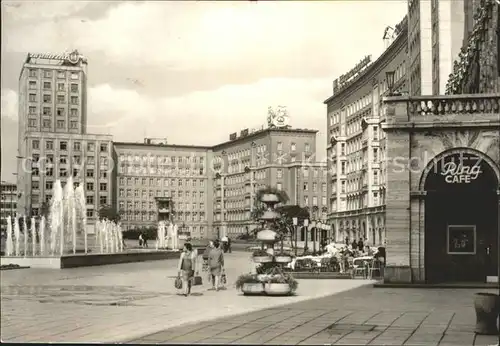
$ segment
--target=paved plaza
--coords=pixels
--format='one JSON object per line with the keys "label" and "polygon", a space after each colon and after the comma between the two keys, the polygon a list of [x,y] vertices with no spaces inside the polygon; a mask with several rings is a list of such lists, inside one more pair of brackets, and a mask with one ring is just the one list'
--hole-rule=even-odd
{"label": "paved plaza", "polygon": [[229,283],[226,290],[218,292],[208,291],[209,286],[195,287],[191,297],[180,296],[173,286],[177,261],[171,260],[58,270],[50,269],[28,269],[1,271],[1,339],[5,342],[114,342],[126,341],[187,323],[205,321],[255,311],[334,294],[371,283],[363,280],[341,280],[333,282],[328,280],[300,280],[297,296],[276,298],[266,297],[246,297],[237,292],[233,283],[239,274],[250,271],[253,264],[250,260],[250,252],[236,252],[226,255],[226,269]]}
{"label": "paved plaza", "polygon": [[286,297],[245,297],[235,290],[233,283],[239,273],[248,272],[252,266],[249,253],[237,252],[226,256],[229,283],[226,291],[208,291],[209,286],[196,287],[192,296],[187,298],[177,294],[173,286],[177,261],[171,260],[58,270],[27,269],[1,271],[1,337],[4,342],[115,342],[140,343],[293,344],[362,344],[395,345],[492,345],[498,342],[495,336],[474,336],[475,315],[472,302],[474,293],[480,290],[460,289],[407,289],[373,288],[371,281],[357,280],[299,280],[298,296]]}

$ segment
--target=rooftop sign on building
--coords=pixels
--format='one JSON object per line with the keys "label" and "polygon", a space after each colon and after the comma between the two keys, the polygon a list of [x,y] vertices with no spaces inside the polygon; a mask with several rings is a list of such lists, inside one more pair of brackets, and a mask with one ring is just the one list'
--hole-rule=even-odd
{"label": "rooftop sign on building", "polygon": [[[76,65],[81,62],[87,62],[86,58],[80,54],[77,50],[73,50],[75,51],[60,54],[46,53],[28,53],[26,61],[27,63],[40,62],[51,64],[63,64]],[[41,60],[43,61],[36,61]]]}
{"label": "rooftop sign on building", "polygon": [[287,127],[289,124],[289,116],[287,110],[285,106],[278,106],[274,111],[272,107],[268,107],[268,115],[267,119],[268,127],[271,128],[280,128]]}
{"label": "rooftop sign on building", "polygon": [[371,60],[371,55],[369,55],[364,58],[349,71],[346,73],[342,75],[333,82],[333,93],[335,93],[345,86],[351,81],[366,67],[370,64]]}

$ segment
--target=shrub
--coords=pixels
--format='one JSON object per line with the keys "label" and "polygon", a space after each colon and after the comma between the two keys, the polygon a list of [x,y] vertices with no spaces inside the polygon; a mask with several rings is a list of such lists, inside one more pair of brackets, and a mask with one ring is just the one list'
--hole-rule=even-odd
{"label": "shrub", "polygon": [[256,275],[248,274],[243,274],[239,276],[236,281],[236,287],[237,289],[241,289],[245,283],[259,283],[261,282],[257,279]]}

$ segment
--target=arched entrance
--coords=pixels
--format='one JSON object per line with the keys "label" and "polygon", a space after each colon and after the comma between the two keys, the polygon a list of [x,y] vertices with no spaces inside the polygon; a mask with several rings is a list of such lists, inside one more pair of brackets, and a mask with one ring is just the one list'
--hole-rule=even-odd
{"label": "arched entrance", "polygon": [[477,153],[469,149],[458,150],[444,155],[433,160],[424,173],[423,182],[426,193],[425,204],[425,258],[426,278],[427,282],[455,282],[476,281],[484,282],[487,276],[496,276],[498,268],[498,198],[497,194],[498,184],[497,176],[491,165]]}

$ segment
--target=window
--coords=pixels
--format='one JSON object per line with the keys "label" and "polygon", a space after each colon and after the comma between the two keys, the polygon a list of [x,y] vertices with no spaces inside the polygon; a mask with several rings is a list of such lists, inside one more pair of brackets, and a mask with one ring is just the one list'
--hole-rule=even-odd
{"label": "window", "polygon": [[106,191],[107,189],[107,183],[100,183],[100,191]]}
{"label": "window", "polygon": [[344,175],[346,174],[346,163],[347,162],[343,161],[341,163],[341,174]]}
{"label": "window", "polygon": [[71,92],[78,92],[78,84],[73,84],[72,82],[71,87]]}
{"label": "window", "polygon": [[315,181],[313,184],[313,192],[317,192],[317,184]]}
{"label": "window", "polygon": [[67,164],[67,156],[65,155],[61,155],[59,159],[60,164]]}
{"label": "window", "polygon": [[29,89],[33,90],[36,89],[37,89],[36,82],[37,81],[30,81],[29,84]]}
{"label": "window", "polygon": [[78,73],[74,72],[72,73],[71,74],[71,79],[76,80],[79,78]]}
{"label": "window", "polygon": [[304,167],[303,170],[303,176],[305,177],[309,177],[309,172],[308,167]]}
{"label": "window", "polygon": [[373,138],[374,140],[378,140],[378,128],[379,127],[375,126],[373,128]]}
{"label": "window", "polygon": [[89,191],[93,191],[94,189],[94,183],[90,182],[87,182],[86,185],[86,189]]}
{"label": "window", "polygon": [[65,123],[64,120],[57,120],[57,128],[63,128],[65,127]]}
{"label": "window", "polygon": [[78,97],[76,96],[71,96],[71,104],[76,105],[78,105]]}
{"label": "window", "polygon": [[345,155],[345,147],[346,149],[345,143],[341,143],[341,155]]}
{"label": "window", "polygon": [[304,191],[308,191],[308,183],[304,183],[303,185],[303,189]]}
{"label": "window", "polygon": [[46,144],[46,149],[49,150],[53,150],[53,141],[47,141]]}
{"label": "window", "polygon": [[52,89],[51,88],[51,82],[43,82],[43,89],[48,90]]}
{"label": "window", "polygon": [[67,175],[67,169],[65,168],[60,168],[59,171],[59,177],[66,177]]}
{"label": "window", "polygon": [[44,73],[44,77],[47,78],[51,78],[52,76],[52,71],[48,70],[45,70]]}
{"label": "window", "polygon": [[92,218],[94,215],[94,210],[90,209],[87,209],[86,214],[87,217]]}
{"label": "window", "polygon": [[33,140],[32,143],[32,148],[35,149],[39,149],[40,142],[38,141],[40,140]]}
{"label": "window", "polygon": [[49,107],[43,107],[43,115],[47,116],[51,116],[52,112],[51,114],[51,108]]}
{"label": "window", "polygon": [[29,102],[36,102],[36,94],[29,94]]}
{"label": "window", "polygon": [[283,176],[283,170],[281,169],[277,169],[277,178],[282,178]]}
{"label": "window", "polygon": [[95,147],[94,143],[88,143],[87,146],[87,151],[93,152],[95,151]]}
{"label": "window", "polygon": [[81,156],[76,155],[74,156],[73,157],[73,164],[78,165],[82,164],[81,163]]}
{"label": "window", "polygon": [[33,181],[32,184],[32,189],[39,189],[39,181]]}
{"label": "window", "polygon": [[76,121],[70,121],[70,128],[75,129],[79,128],[78,127],[78,122]]}
{"label": "window", "polygon": [[305,152],[308,152],[306,153],[310,152],[310,148],[311,150],[310,145],[309,143],[305,143]]}
{"label": "window", "polygon": [[107,177],[107,172],[105,171],[101,171],[100,174],[100,178],[102,179],[106,179]]}
{"label": "window", "polygon": [[80,151],[81,149],[81,143],[79,142],[74,142],[73,145],[73,150],[76,151]]}
{"label": "window", "polygon": [[51,190],[53,187],[53,182],[51,181],[47,181],[45,184],[45,189],[47,190]]}
{"label": "window", "polygon": [[28,126],[31,127],[36,127],[37,125],[37,121],[34,119],[29,119],[28,122]]}
{"label": "window", "polygon": [[307,207],[309,204],[309,200],[308,196],[304,196],[304,203]]}
{"label": "window", "polygon": [[53,176],[53,168],[50,168],[46,170],[46,176],[51,177]]}
{"label": "window", "polygon": [[341,182],[341,192],[344,193],[346,192],[346,182],[345,180]]}
{"label": "window", "polygon": [[278,190],[282,190],[282,183],[277,183],[277,185],[276,185]]}
{"label": "window", "polygon": [[57,90],[60,91],[65,91],[65,84],[63,83],[58,83],[57,86]]}
{"label": "window", "polygon": [[89,204],[93,205],[94,203],[94,196],[86,196],[86,203]]}
{"label": "window", "polygon": [[31,69],[29,71],[29,77],[37,77],[37,70]]}
{"label": "window", "polygon": [[326,183],[322,183],[322,192],[325,193],[327,192],[327,184]]}
{"label": "window", "polygon": [[65,71],[58,71],[57,76],[57,78],[65,78],[66,76],[66,75]]}
{"label": "window", "polygon": [[373,159],[374,161],[378,161],[378,148],[373,148]]}
{"label": "window", "polygon": [[373,173],[374,184],[378,184],[378,173],[379,172],[375,171]]}
{"label": "window", "polygon": [[29,114],[34,115],[38,112],[36,110],[38,109],[34,106],[30,106],[29,109]]}
{"label": "window", "polygon": [[78,110],[74,108],[73,108],[71,109],[70,110],[70,116],[73,117],[78,117]]}
{"label": "window", "polygon": [[99,200],[100,205],[106,205],[107,203],[107,196],[101,196],[100,195]]}
{"label": "window", "polygon": [[326,206],[327,205],[327,201],[326,196],[323,196],[322,199],[322,206]]}
{"label": "window", "polygon": [[57,108],[57,116],[64,116],[65,112],[64,113],[65,109],[63,108]]}
{"label": "window", "polygon": [[94,177],[94,170],[92,169],[87,169],[86,173],[86,177],[90,178]]}
{"label": "window", "polygon": [[[79,170],[75,168],[73,168],[73,177],[77,177],[79,174]],[[76,182],[75,184],[77,184]]]}
{"label": "window", "polygon": [[281,142],[277,142],[277,149],[278,151],[282,151],[283,149],[283,143]]}
{"label": "window", "polygon": [[100,151],[103,152],[107,152],[108,148],[107,150],[108,147],[107,144],[100,144]]}
{"label": "window", "polygon": [[65,95],[57,95],[57,103],[61,104],[64,103],[65,103]]}
{"label": "window", "polygon": [[291,150],[292,152],[296,151],[296,144],[295,143],[291,143]]}
{"label": "window", "polygon": [[65,141],[61,141],[59,144],[59,149],[62,150],[67,150],[67,142]]}
{"label": "window", "polygon": [[43,102],[46,103],[50,103],[51,101],[51,95],[49,94],[44,94],[43,97]]}

